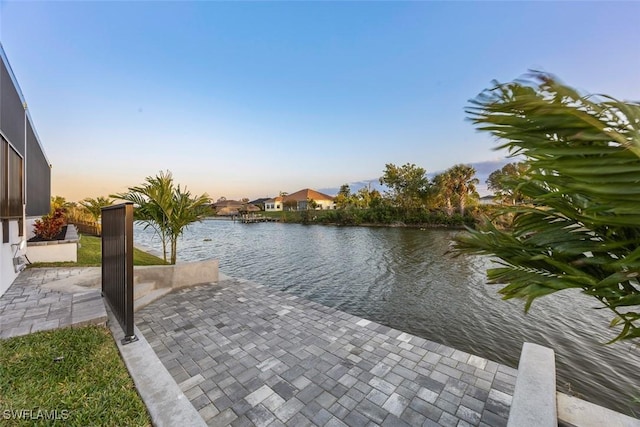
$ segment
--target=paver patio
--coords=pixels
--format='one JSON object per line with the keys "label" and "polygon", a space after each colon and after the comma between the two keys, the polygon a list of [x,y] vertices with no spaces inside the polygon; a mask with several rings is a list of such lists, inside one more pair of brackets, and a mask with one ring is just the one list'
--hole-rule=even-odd
{"label": "paver patio", "polygon": [[174,292],[148,306],[136,314],[138,327],[191,402],[210,426],[257,426],[404,426],[499,426],[506,425],[515,381],[516,370],[313,302],[243,280],[230,279],[209,285],[202,285]]}
{"label": "paver patio", "polygon": [[107,318],[100,290],[93,285],[89,287],[77,285],[83,282],[83,278],[100,271],[95,268],[38,268],[23,271],[0,299],[0,338],[7,338],[24,335],[38,331],[55,329],[70,326],[80,326],[88,324],[104,324]]}

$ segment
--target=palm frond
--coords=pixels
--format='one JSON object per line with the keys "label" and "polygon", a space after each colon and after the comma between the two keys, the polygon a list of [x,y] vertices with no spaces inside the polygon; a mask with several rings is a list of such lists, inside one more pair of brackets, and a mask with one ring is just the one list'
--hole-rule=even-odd
{"label": "palm frond", "polygon": [[526,79],[506,84],[497,84],[471,101],[467,113],[478,129],[490,132],[500,140],[498,148],[523,157],[526,172],[500,181],[508,192],[522,194],[528,205],[503,206],[499,214],[513,216],[512,227],[507,230],[498,229],[490,222],[457,238],[454,249],[460,253],[484,254],[497,258],[502,267],[488,270],[488,282],[507,284],[500,291],[505,298],[524,298],[527,309],[536,298],[569,288],[580,288],[615,313],[613,325],[623,325],[616,339],[631,339],[639,336],[635,323],[640,317],[637,312],[627,309],[640,305],[640,289],[637,278],[640,273],[640,105],[601,96],[584,96],[545,73],[531,73]]}

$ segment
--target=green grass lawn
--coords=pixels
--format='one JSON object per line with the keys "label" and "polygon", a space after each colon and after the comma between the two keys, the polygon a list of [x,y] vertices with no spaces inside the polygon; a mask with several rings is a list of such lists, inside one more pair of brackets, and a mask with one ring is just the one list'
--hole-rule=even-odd
{"label": "green grass lawn", "polygon": [[[81,235],[80,244],[78,251],[78,263],[68,262],[44,263],[33,263],[29,267],[72,267],[101,266],[101,238],[87,235]],[[160,258],[135,248],[134,249],[134,265],[165,265],[164,261]]]}
{"label": "green grass lawn", "polygon": [[[10,426],[42,425],[87,426],[150,426],[151,422],[145,406],[138,394],[122,360],[109,330],[104,327],[90,326],[81,328],[68,328],[41,332],[0,341],[0,424]],[[21,413],[24,419],[17,419],[17,413]]]}

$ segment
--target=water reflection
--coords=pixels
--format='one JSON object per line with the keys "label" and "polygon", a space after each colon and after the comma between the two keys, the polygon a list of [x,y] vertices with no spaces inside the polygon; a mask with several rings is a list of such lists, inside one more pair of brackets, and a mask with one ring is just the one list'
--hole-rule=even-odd
{"label": "water reflection", "polygon": [[[606,328],[611,317],[607,312],[585,309],[597,302],[576,291],[568,291],[536,301],[527,316],[523,315],[523,301],[502,301],[495,287],[484,284],[484,272],[489,264],[487,258],[466,256],[454,258],[445,255],[455,231],[383,228],[307,226],[277,223],[244,225],[231,222],[210,220],[190,227],[180,239],[178,259],[182,261],[218,258],[222,272],[233,276],[246,278],[366,318],[515,367],[524,340],[555,348],[558,373],[558,385],[561,390],[572,390],[586,399],[629,414],[633,396],[640,396],[637,386],[640,382],[638,350],[628,344],[602,345],[614,336]],[[160,244],[150,231],[137,226],[135,238],[138,244],[159,250]]]}

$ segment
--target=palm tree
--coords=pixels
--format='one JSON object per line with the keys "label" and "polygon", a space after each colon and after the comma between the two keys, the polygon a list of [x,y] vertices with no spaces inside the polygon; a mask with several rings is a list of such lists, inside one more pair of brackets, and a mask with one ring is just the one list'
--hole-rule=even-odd
{"label": "palm tree", "polygon": [[440,207],[443,203],[446,210],[448,216],[452,216],[454,211],[452,203],[452,199],[454,195],[454,186],[452,182],[451,174],[445,172],[435,176],[433,181],[435,188],[436,202]]}
{"label": "palm tree", "polygon": [[527,166],[523,163],[517,162],[515,163],[509,163],[498,170],[491,173],[486,181],[489,190],[493,191],[497,200],[504,204],[516,204],[525,202],[525,198],[517,188],[523,177],[525,177]]}
{"label": "palm tree", "polygon": [[582,96],[573,89],[558,82],[550,75],[534,72],[529,81],[521,80],[506,84],[499,84],[478,96],[467,111],[475,124],[502,140],[499,148],[505,148],[513,155],[523,156],[526,167],[525,175],[514,178],[513,186],[532,202],[525,205],[504,205],[501,212],[514,216],[510,229],[503,230],[488,222],[456,238],[455,250],[459,252],[490,255],[498,260],[500,267],[489,269],[487,275],[489,283],[506,284],[500,291],[505,299],[526,298],[525,312],[536,298],[566,289],[576,288],[595,298],[615,315],[610,326],[622,325],[621,331],[614,340],[640,338],[640,327],[635,325],[640,318],[640,283],[638,279],[640,268],[640,122],[640,103],[623,102],[607,97]]}
{"label": "palm tree", "polygon": [[185,227],[194,222],[200,221],[206,216],[209,211],[210,198],[205,194],[198,196],[191,197],[191,193],[187,189],[181,190],[180,185],[173,190],[171,207],[168,211],[168,228],[171,247],[171,258],[170,263],[175,265],[177,256],[177,241],[179,237],[183,232]]}
{"label": "palm tree", "polygon": [[191,223],[201,220],[206,214],[206,204],[211,201],[206,194],[192,197],[190,192],[181,190],[180,186],[174,187],[171,171],[161,172],[156,177],[146,177],[146,182],[139,186],[129,188],[127,193],[111,195],[113,197],[133,202],[135,206],[134,219],[138,222],[145,224],[145,228],[152,227],[158,234],[161,240],[163,249],[163,260],[167,262],[167,246],[170,245],[171,252],[170,256],[171,264],[175,264],[177,256],[177,239],[182,233],[184,227]]}
{"label": "palm tree", "polygon": [[50,213],[52,214],[58,210],[60,209],[64,212],[65,212],[70,208],[74,206],[74,202],[67,202],[65,198],[61,196],[51,196],[50,203]]}
{"label": "palm tree", "polygon": [[434,178],[434,182],[438,191],[437,195],[445,205],[449,217],[453,214],[453,200],[457,201],[460,214],[464,215],[466,206],[469,199],[478,197],[476,186],[480,181],[474,176],[476,172],[474,168],[468,165],[458,164],[448,169]]}
{"label": "palm tree", "polygon": [[85,208],[93,218],[95,222],[98,222],[101,216],[101,211],[103,207],[111,206],[113,204],[113,200],[108,197],[100,197],[94,198],[86,198],[82,201],[79,204]]}
{"label": "palm tree", "polygon": [[476,170],[469,165],[457,164],[449,169],[448,172],[450,175],[450,181],[453,186],[453,191],[458,201],[460,215],[464,215],[466,206],[469,199],[478,198],[476,187],[479,181],[475,176]]}

